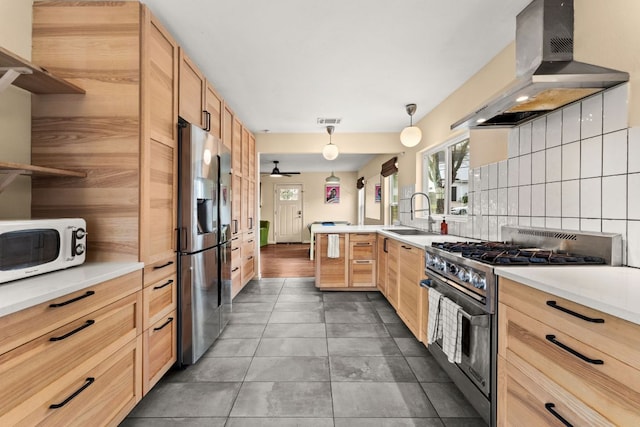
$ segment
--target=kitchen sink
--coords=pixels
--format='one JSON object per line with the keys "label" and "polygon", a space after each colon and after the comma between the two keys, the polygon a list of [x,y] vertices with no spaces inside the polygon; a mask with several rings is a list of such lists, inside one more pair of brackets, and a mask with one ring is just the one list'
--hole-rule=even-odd
{"label": "kitchen sink", "polygon": [[417,229],[385,229],[381,230],[384,231],[401,235],[433,235],[437,233],[430,232],[426,231]]}

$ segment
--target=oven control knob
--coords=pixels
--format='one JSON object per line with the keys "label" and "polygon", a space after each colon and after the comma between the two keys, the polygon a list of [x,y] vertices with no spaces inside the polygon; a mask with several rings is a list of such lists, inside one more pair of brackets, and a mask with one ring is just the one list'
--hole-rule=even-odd
{"label": "oven control knob", "polygon": [[465,282],[469,282],[470,278],[470,274],[466,269],[462,268],[461,267],[458,271],[457,276],[461,281]]}
{"label": "oven control knob", "polygon": [[455,276],[458,274],[459,267],[457,265],[449,263],[448,265],[447,263],[447,272]]}
{"label": "oven control knob", "polygon": [[75,255],[82,255],[85,251],[85,245],[83,244],[77,244],[75,248]]}
{"label": "oven control knob", "polygon": [[486,289],[486,278],[483,276],[475,272],[471,274],[471,283],[475,288],[482,289]]}
{"label": "oven control knob", "polygon": [[81,239],[85,237],[86,233],[84,229],[83,228],[79,228],[74,231],[76,239]]}
{"label": "oven control knob", "polygon": [[441,271],[445,271],[446,267],[446,261],[439,257],[436,257],[436,268]]}

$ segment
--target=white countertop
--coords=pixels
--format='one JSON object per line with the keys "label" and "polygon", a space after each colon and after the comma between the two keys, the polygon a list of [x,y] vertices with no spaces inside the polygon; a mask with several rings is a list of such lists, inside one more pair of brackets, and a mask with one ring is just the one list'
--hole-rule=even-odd
{"label": "white countertop", "polygon": [[569,267],[537,266],[535,267],[501,267],[495,268],[495,273],[501,276],[529,286],[626,320],[640,325],[640,269],[625,267],[595,266]]}
{"label": "white countertop", "polygon": [[67,269],[0,284],[0,317],[28,308],[47,301],[129,273],[143,268],[144,264],[140,262],[101,262],[99,263],[87,263]]}

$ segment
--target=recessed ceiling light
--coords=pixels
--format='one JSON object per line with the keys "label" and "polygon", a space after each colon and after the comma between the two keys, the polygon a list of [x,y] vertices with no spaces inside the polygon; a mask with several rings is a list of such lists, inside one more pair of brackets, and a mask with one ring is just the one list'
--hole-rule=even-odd
{"label": "recessed ceiling light", "polygon": [[516,102],[523,102],[528,100],[529,98],[529,96],[527,95],[523,95],[516,98]]}
{"label": "recessed ceiling light", "polygon": [[479,118],[476,120],[476,124],[477,122],[478,124],[486,122],[487,119],[483,118]]}

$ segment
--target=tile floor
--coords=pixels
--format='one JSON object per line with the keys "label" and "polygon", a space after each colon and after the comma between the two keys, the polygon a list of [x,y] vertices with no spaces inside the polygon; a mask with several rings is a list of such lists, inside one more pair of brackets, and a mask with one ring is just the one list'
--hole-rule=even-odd
{"label": "tile floor", "polygon": [[198,363],[185,369],[170,371],[137,406],[121,426],[224,426],[228,427],[275,426],[334,427],[349,426],[439,426],[474,427],[486,425],[421,343],[414,338],[385,299],[377,292],[320,292],[315,287],[312,278],[297,278],[252,280],[234,300],[232,318],[221,336]]}

